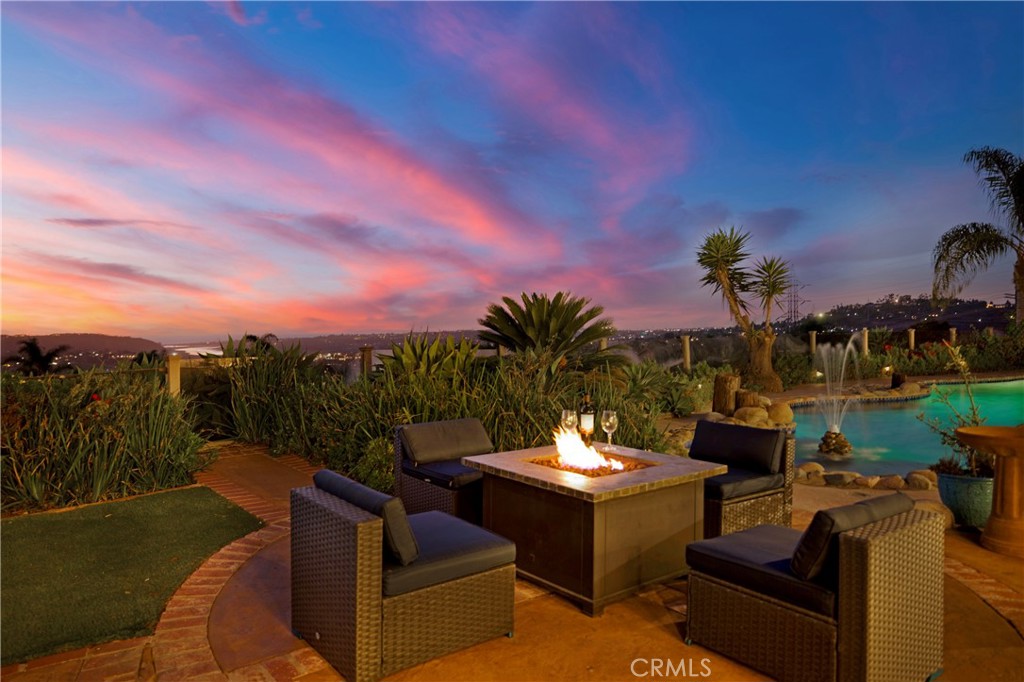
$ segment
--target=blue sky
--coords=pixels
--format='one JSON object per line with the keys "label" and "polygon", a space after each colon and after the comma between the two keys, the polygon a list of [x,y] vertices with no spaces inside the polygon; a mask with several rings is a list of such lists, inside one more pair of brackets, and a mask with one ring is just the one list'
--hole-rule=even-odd
{"label": "blue sky", "polygon": [[[961,222],[996,219],[963,154],[984,145],[1024,154],[1024,3],[372,3],[294,2],[2,3],[3,332],[105,331],[176,342],[248,332],[293,335],[384,330],[472,328],[489,303],[525,292],[571,291],[603,306],[620,328],[726,325],[728,315],[710,290],[700,288],[695,253],[706,233],[733,225],[751,232],[754,252],[788,259],[812,309],[930,290],[932,249],[943,231]],[[1012,286],[1008,258],[979,278],[964,295],[999,300]]]}

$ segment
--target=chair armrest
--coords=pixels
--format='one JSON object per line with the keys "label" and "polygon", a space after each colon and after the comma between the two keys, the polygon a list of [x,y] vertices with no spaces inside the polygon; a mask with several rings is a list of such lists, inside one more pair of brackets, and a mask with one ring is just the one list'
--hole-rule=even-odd
{"label": "chair armrest", "polygon": [[399,425],[394,428],[393,442],[394,458],[394,467],[393,471],[394,477],[394,484],[393,495],[402,499],[402,483],[401,476],[403,459],[405,458],[404,446],[400,435],[400,431],[404,425]]}
{"label": "chair armrest", "polygon": [[942,666],[944,611],[943,595],[944,525],[940,515],[916,509],[839,534],[839,665],[843,679],[923,679]]}
{"label": "chair armrest", "polygon": [[788,526],[792,523],[793,489],[795,474],[796,439],[794,431],[786,434],[784,447],[782,467],[782,472],[785,478],[784,489],[784,517]]}
{"label": "chair armrest", "polygon": [[306,640],[347,679],[360,680],[379,676],[381,645],[383,519],[314,486],[291,490],[291,564],[292,630]]}

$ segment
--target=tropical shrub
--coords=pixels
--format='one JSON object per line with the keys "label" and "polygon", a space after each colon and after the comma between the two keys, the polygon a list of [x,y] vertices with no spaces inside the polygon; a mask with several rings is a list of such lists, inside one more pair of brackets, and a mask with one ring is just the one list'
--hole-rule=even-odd
{"label": "tropical shrub", "polygon": [[281,378],[277,404],[272,410],[259,398],[260,383],[234,380],[234,402],[256,427],[247,432],[247,439],[269,444],[274,451],[290,451],[386,491],[393,480],[391,446],[395,425],[469,417],[480,418],[498,451],[516,450],[550,443],[562,409],[576,406],[584,393],[589,393],[598,410],[615,409],[621,422],[614,442],[634,447],[657,450],[663,448],[663,435],[657,426],[658,410],[627,398],[620,379],[608,368],[585,373],[570,371],[549,372],[555,357],[550,353],[514,355],[491,364],[477,363],[450,372],[412,373],[386,365],[384,372],[349,385],[339,378],[324,374],[296,383],[292,389],[288,378]]}
{"label": "tropical shrub", "polygon": [[1004,334],[991,336],[985,333],[974,331],[965,334],[960,347],[963,355],[974,371],[994,371],[1024,368],[1024,323],[1011,323]]}
{"label": "tropical shrub", "polygon": [[231,383],[231,401],[237,437],[245,441],[267,443],[273,452],[282,452],[303,438],[302,432],[308,422],[295,410],[304,408],[302,386],[323,376],[322,370],[316,363],[316,353],[304,354],[298,344],[282,351],[270,345],[253,344],[251,354],[238,356],[227,372]]}
{"label": "tropical shrub", "polygon": [[698,410],[708,408],[712,401],[716,374],[722,373],[733,373],[732,367],[728,364],[718,367],[713,367],[704,361],[693,365],[690,373],[676,372],[670,373],[663,400],[663,408],[674,416],[679,417],[687,416]]}
{"label": "tropical shrub", "polygon": [[811,383],[814,377],[813,358],[809,353],[790,353],[777,356],[773,365],[782,380],[783,388],[787,389],[797,385]]}
{"label": "tropical shrub", "polygon": [[157,377],[122,366],[115,372],[90,371],[65,377],[23,380],[6,374],[2,378],[2,430],[0,452],[2,460],[2,497],[4,509],[45,509],[106,500],[190,484],[196,471],[207,465],[208,457],[199,450],[204,441],[195,432],[188,399],[169,395]]}
{"label": "tropical shrub", "polygon": [[656,362],[650,360],[639,363],[625,365],[618,370],[622,378],[624,396],[627,400],[640,403],[651,409],[655,409],[662,404],[663,398],[670,381],[668,372]]}
{"label": "tropical shrub", "polygon": [[196,367],[182,367],[180,377],[182,394],[191,397],[197,432],[204,438],[210,440],[233,438],[236,434],[235,422],[231,398],[231,380],[227,367],[219,365],[211,359]]}

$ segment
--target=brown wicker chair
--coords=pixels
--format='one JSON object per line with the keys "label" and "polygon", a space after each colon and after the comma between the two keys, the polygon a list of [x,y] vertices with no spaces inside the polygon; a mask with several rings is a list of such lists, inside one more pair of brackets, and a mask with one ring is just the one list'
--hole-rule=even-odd
{"label": "brown wicker chair", "polygon": [[442,511],[479,525],[482,519],[483,489],[481,471],[462,466],[460,458],[492,452],[494,447],[481,422],[473,418],[400,425],[394,429],[394,495],[402,500],[409,514],[433,510]]}
{"label": "brown wicker chair", "polygon": [[[722,537],[691,544],[686,553],[690,564],[687,643],[699,643],[784,682],[795,681],[889,682],[933,679],[941,673],[943,649],[943,525],[940,515],[912,509],[889,516],[846,530],[840,525],[826,541],[829,547],[822,572],[809,581],[793,573],[797,558],[806,547],[805,536],[790,528],[763,526]],[[854,504],[831,512],[858,507]]]}
{"label": "brown wicker chair", "polygon": [[780,430],[763,429],[735,424],[700,421],[697,425],[689,454],[691,458],[729,465],[727,474],[706,479],[704,486],[704,538],[711,538],[764,524],[790,526],[792,517],[792,501],[795,470],[795,439],[792,433]]}
{"label": "brown wicker chair", "polygon": [[[514,544],[464,521],[436,511],[407,517],[417,555],[404,567],[389,554],[388,545],[394,540],[385,518],[325,490],[317,485],[291,490],[291,561],[292,629],[322,655],[348,681],[372,680],[499,636],[512,634],[515,578]],[[437,583],[437,561],[425,571],[417,563],[439,558],[442,563],[454,558],[456,578]],[[459,536],[470,536],[475,543],[469,551],[459,545]],[[409,580],[425,586],[410,589]],[[389,496],[381,496],[390,502],[401,503]],[[348,485],[354,483],[334,474]]]}

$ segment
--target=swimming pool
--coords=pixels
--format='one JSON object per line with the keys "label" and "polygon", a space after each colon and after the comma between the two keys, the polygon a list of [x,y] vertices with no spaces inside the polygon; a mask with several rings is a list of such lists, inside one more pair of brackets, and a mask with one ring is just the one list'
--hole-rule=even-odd
{"label": "swimming pool", "polygon": [[[851,404],[840,429],[854,448],[849,458],[834,462],[817,452],[819,442],[826,429],[825,421],[817,407],[809,406],[794,410],[796,419],[797,463],[812,461],[819,462],[828,470],[855,471],[866,475],[894,473],[904,475],[910,470],[924,468],[950,452],[941,445],[939,436],[916,418],[922,411],[929,417],[947,418],[951,412],[934,397],[935,390],[953,390],[951,403],[963,412],[970,408],[963,385],[937,386],[931,397],[900,402],[875,403],[859,402]],[[978,383],[972,386],[980,413],[988,425],[1016,425],[1024,422],[1024,380]]]}

